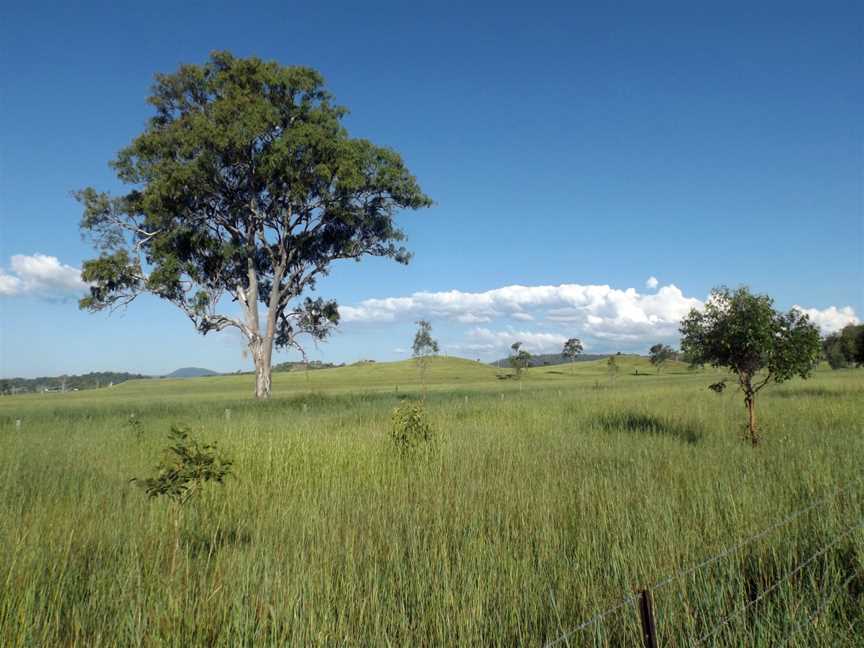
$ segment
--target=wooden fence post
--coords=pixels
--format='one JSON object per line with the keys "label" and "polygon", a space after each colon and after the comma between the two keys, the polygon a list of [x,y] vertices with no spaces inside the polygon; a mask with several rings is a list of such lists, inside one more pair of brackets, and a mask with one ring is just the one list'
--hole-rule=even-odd
{"label": "wooden fence post", "polygon": [[645,648],[658,648],[655,620],[653,610],[653,601],[652,596],[649,590],[645,589],[639,591],[638,609],[642,630],[643,644]]}

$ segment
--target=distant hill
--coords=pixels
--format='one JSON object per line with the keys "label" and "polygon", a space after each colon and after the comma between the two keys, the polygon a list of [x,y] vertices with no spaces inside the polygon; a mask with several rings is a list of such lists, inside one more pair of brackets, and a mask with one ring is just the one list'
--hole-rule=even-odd
{"label": "distant hill", "polygon": [[122,372],[94,372],[82,375],[70,375],[50,377],[41,377],[30,379],[20,378],[0,379],[0,394],[11,394],[41,392],[65,392],[99,388],[114,385],[130,380],[148,378],[144,375]]}
{"label": "distant hill", "polygon": [[[560,354],[539,354],[531,356],[530,367],[566,364],[572,362],[567,358]],[[583,362],[599,360],[607,358],[610,354],[583,354],[578,356],[576,362]],[[509,358],[504,358],[490,363],[492,365],[499,368],[510,368]]]}
{"label": "distant hill", "polygon": [[208,369],[195,367],[183,367],[163,377],[168,378],[192,378],[199,377],[216,376],[220,375],[219,373]]}

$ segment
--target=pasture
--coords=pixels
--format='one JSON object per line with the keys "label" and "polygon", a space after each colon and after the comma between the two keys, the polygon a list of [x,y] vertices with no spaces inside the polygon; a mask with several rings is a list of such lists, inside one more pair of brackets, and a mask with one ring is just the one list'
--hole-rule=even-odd
{"label": "pasture", "polygon": [[[819,501],[792,521],[699,570],[673,578],[653,593],[661,646],[691,646],[735,613],[704,645],[860,646],[864,625],[864,370],[817,371],[812,379],[766,388],[756,405],[765,445],[755,450],[741,440],[745,422],[742,398],[732,387],[719,396],[705,388],[720,375],[673,364],[658,375],[644,360],[622,356],[619,377],[610,381],[604,361],[529,369],[522,383],[496,377],[506,371],[459,359],[435,358],[429,371],[427,407],[438,438],[423,457],[401,458],[388,436],[391,411],[403,399],[420,395],[417,372],[411,361],[275,375],[271,402],[252,401],[253,376],[137,381],[90,392],[0,397],[0,646],[541,645],[567,635],[558,645],[639,645],[636,611],[628,605],[570,636],[569,631],[640,587],[653,586]],[[215,441],[234,462],[235,476],[223,486],[211,485],[183,510],[178,557],[169,504],[148,498],[129,479],[151,475],[172,424],[191,426],[202,441]]]}

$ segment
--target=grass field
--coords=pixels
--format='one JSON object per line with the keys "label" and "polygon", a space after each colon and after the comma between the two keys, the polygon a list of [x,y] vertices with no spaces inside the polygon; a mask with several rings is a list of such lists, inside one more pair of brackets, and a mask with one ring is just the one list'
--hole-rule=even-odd
{"label": "grass field", "polygon": [[[745,408],[734,388],[719,396],[705,388],[717,375],[673,364],[658,375],[642,360],[625,357],[613,385],[602,362],[530,369],[522,384],[496,377],[506,371],[458,359],[436,359],[429,373],[428,409],[438,437],[433,452],[408,460],[397,455],[388,436],[392,408],[420,392],[412,363],[376,364],[274,375],[274,400],[252,402],[253,376],[135,381],[96,391],[0,398],[0,646],[543,645],[629,594],[720,552],[820,498],[826,501],[730,555],[656,589],[654,596],[662,646],[689,646],[739,610],[705,645],[800,646],[861,646],[864,621],[864,371],[818,371],[812,379],[766,388],[757,406],[765,444],[756,450],[741,441]],[[152,474],[171,424],[190,424],[202,440],[216,441],[235,462],[236,479],[208,489],[184,510],[177,556],[170,506],[148,498],[128,480]],[[624,607],[558,645],[638,645],[638,625],[633,607]],[[795,627],[824,604],[816,622]],[[138,435],[127,422],[131,413],[142,423]],[[804,568],[785,580],[783,576],[813,556]]]}

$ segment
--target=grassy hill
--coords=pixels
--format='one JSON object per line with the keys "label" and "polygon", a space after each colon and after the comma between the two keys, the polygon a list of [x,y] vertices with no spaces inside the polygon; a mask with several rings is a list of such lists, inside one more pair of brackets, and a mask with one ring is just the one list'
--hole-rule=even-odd
{"label": "grassy hill", "polygon": [[[591,385],[607,384],[610,380],[605,359],[582,362],[570,365],[532,367],[524,372],[521,384],[511,378],[513,371],[458,357],[435,357],[430,359],[426,379],[430,392],[443,392],[455,390],[508,392],[513,390],[540,389],[555,384],[565,387],[571,384]],[[254,391],[254,374],[230,374],[195,378],[174,378],[130,380],[109,389],[78,393],[30,395],[31,399],[52,407],[61,401],[71,405],[80,404],[138,402],[159,399],[163,401],[190,402],[201,400],[220,400],[224,402],[249,399]],[[420,376],[414,359],[394,362],[367,362],[312,371],[273,372],[273,396],[277,399],[305,393],[398,392],[405,394],[417,394],[421,391]],[[661,384],[677,378],[698,378],[701,372],[690,370],[685,363],[670,362],[659,375],[646,359],[638,356],[618,356],[620,370],[614,382],[623,384],[635,380]],[[13,403],[7,396],[0,403],[0,410]]]}

